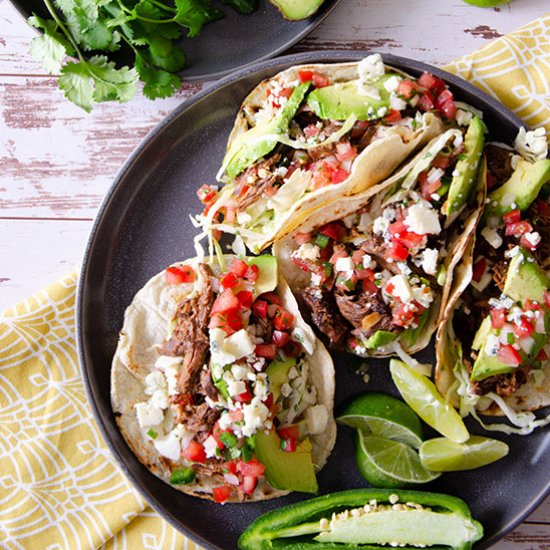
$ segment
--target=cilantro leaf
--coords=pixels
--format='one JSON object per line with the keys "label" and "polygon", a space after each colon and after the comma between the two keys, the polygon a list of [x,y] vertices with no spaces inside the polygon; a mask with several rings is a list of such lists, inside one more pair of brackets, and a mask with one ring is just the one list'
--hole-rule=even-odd
{"label": "cilantro leaf", "polygon": [[220,0],[222,4],[229,5],[238,12],[242,14],[249,14],[253,12],[258,6],[258,0]]}
{"label": "cilantro leaf", "polygon": [[182,51],[172,42],[162,37],[158,36],[156,37],[151,37],[149,43],[149,48],[143,52],[143,54],[147,60],[148,64],[157,66],[167,71],[174,72],[182,69],[186,63],[186,58]]}
{"label": "cilantro leaf", "polygon": [[79,63],[70,62],[63,67],[59,79],[59,86],[65,92],[65,96],[71,101],[82,108],[87,112],[91,111],[93,103],[93,94],[94,88],[86,62],[77,62]]}
{"label": "cilantro leaf", "polygon": [[163,98],[172,96],[178,90],[181,85],[181,79],[176,75],[160,69],[156,69],[149,67],[141,55],[136,56],[135,66],[141,79],[145,84],[143,88],[143,94],[150,99]]}
{"label": "cilantro leaf", "polygon": [[36,37],[31,41],[30,48],[30,53],[33,58],[42,64],[43,68],[50,74],[59,74],[61,70],[63,60],[68,55],[74,55],[74,50],[66,37],[57,31],[57,25],[52,21],[45,20],[36,15],[32,15],[28,20],[29,24],[44,31],[41,35]]}
{"label": "cilantro leaf", "polygon": [[175,0],[177,11],[174,20],[189,29],[187,36],[192,37],[198,35],[204,25],[209,22],[224,17],[224,13],[216,8],[210,6],[206,3],[200,0]]}
{"label": "cilantro leaf", "polygon": [[129,69],[128,67],[116,68],[114,62],[109,62],[106,56],[93,56],[88,60],[88,64],[92,77],[95,81],[94,100],[99,102],[111,100],[117,100],[121,102],[129,101],[137,93],[137,85],[139,78],[136,69]]}

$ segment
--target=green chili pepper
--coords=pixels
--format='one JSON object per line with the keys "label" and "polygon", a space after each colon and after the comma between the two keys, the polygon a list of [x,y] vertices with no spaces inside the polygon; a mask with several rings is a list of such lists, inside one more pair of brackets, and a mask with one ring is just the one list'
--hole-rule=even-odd
{"label": "green chili pepper", "polygon": [[319,234],[318,234],[315,241],[315,244],[319,246],[320,248],[325,249],[328,244],[329,244],[330,239],[331,238],[325,235]]}
{"label": "green chili pepper", "polygon": [[156,431],[154,429],[150,428],[147,432],[147,434],[152,440],[156,439],[158,435]]}
{"label": "green chili pepper", "polygon": [[255,520],[239,538],[238,545],[241,550],[259,550],[277,548],[294,550],[339,548],[344,549],[361,548],[374,550],[396,545],[409,549],[416,545],[451,548],[455,550],[467,550],[483,536],[483,529],[480,523],[474,520],[467,505],[460,499],[448,495],[424,492],[378,489],[357,489],[330,494],[284,507],[267,513]]}
{"label": "green chili pepper", "polygon": [[195,478],[195,471],[191,468],[183,468],[172,471],[169,482],[174,485],[178,485],[187,484],[193,482]]}
{"label": "green chili pepper", "polygon": [[220,441],[227,447],[229,448],[233,448],[236,444],[238,440],[238,439],[233,433],[229,432],[222,432],[219,436]]}

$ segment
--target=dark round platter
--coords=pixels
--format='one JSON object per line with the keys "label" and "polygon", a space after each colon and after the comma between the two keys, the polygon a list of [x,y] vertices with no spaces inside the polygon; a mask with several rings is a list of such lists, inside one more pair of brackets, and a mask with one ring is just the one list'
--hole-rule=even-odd
{"label": "dark round platter", "polygon": [[[306,19],[298,21],[289,21],[283,18],[279,11],[267,0],[260,0],[258,9],[249,15],[241,15],[228,6],[217,4],[226,14],[224,18],[205,25],[198,36],[193,38],[182,38],[179,43],[187,58],[187,65],[180,73],[183,80],[191,81],[202,80],[214,80],[259,61],[279,55],[303,38],[322,22],[329,13],[336,7],[338,0],[326,0],[314,15]],[[35,13],[45,18],[50,18],[42,0],[10,0],[22,16],[26,18]],[[110,56],[121,64],[128,63],[126,57],[129,52],[122,50]]]}
{"label": "dark round platter", "polygon": [[[158,479],[139,463],[127,446],[117,428],[110,404],[110,366],[124,312],[138,289],[153,275],[172,262],[194,255],[192,238],[196,233],[188,217],[202,208],[194,193],[201,184],[213,181],[222,159],[227,138],[241,101],[260,80],[288,67],[305,62],[338,62],[358,59],[367,53],[319,52],[289,56],[261,63],[225,79],[182,104],[152,131],[124,166],[103,203],[92,231],[81,274],[77,308],[79,353],[88,394],[98,425],[121,468],[151,505],[167,520],[205,548],[235,548],[238,536],[255,517],[270,510],[308,497],[302,493],[274,500],[250,504],[222,506],[184,495]],[[526,437],[494,435],[510,445],[510,454],[499,462],[481,469],[444,475],[419,489],[445,492],[461,497],[470,505],[473,515],[485,527],[485,537],[476,548],[488,548],[522,521],[550,492],[550,435],[547,428]],[[469,103],[484,112],[484,120],[493,132],[488,138],[511,143],[521,122],[499,103],[462,80],[425,64],[385,54],[385,62],[415,75],[426,69],[446,79],[458,99]],[[335,448],[327,465],[318,476],[321,494],[366,485],[355,467],[351,429],[340,427]],[[350,396],[369,389],[397,393],[387,372],[387,361],[372,361],[368,386],[352,371],[361,363],[356,357],[334,354],[337,386],[336,406]],[[433,360],[433,352],[429,350],[420,355],[423,361]],[[471,433],[483,433],[477,424],[468,424]]]}

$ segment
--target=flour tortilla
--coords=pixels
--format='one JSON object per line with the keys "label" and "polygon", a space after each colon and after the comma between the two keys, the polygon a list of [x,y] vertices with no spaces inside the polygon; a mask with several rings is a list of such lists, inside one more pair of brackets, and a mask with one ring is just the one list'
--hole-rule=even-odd
{"label": "flour tortilla", "polygon": [[[440,323],[453,287],[454,273],[471,239],[482,213],[485,196],[484,187],[484,166],[482,164],[471,207],[463,211],[461,219],[450,231],[447,241],[447,255],[445,259],[446,279],[440,293],[436,293],[424,329],[412,347],[404,343],[399,344],[408,353],[415,353],[425,348]],[[358,211],[369,203],[371,212],[381,212],[388,202],[392,201],[400,192],[399,187],[400,183],[416,164],[425,157],[425,151],[430,147],[429,143],[425,148],[387,180],[355,196],[347,196],[334,201],[328,206],[307,218],[304,223],[297,228],[298,232],[306,233],[330,222],[342,219]],[[273,252],[278,259],[280,271],[288,282],[294,293],[310,285],[310,274],[300,269],[291,259],[291,254],[298,248],[293,233],[274,243]],[[395,343],[373,350],[366,350],[369,357],[389,357],[395,353]]]}
{"label": "flour tortilla", "polygon": [[[443,122],[432,113],[424,113],[424,123],[415,130],[405,128],[401,126],[384,126],[384,137],[370,143],[354,161],[349,177],[342,183],[324,187],[306,194],[292,204],[277,220],[273,227],[267,229],[257,236],[249,236],[243,231],[241,235],[249,249],[255,252],[259,252],[294,230],[311,214],[331,204],[343,196],[353,196],[362,193],[385,179],[412,154],[434,137],[443,132]],[[329,76],[331,84],[358,79],[357,63],[342,63],[338,64],[312,64],[292,67],[258,84],[243,102],[228,141],[227,152],[251,126],[254,114],[265,105],[266,91],[274,81],[279,83],[283,88],[299,79],[298,70],[309,70]],[[392,67],[386,66],[387,70],[400,74],[407,78],[412,77]]]}
{"label": "flour tortilla", "polygon": [[[112,365],[111,378],[111,402],[117,423],[128,445],[141,462],[155,475],[168,483],[172,469],[184,466],[183,462],[175,463],[160,455],[153,445],[145,430],[138,425],[133,405],[147,400],[149,396],[145,394],[145,378],[153,369],[158,355],[157,348],[168,336],[167,331],[177,305],[190,296],[193,291],[199,292],[202,285],[200,277],[196,284],[166,285],[164,271],[152,277],[136,295],[125,313],[125,319]],[[310,436],[313,460],[318,471],[324,466],[334,445],[336,436],[336,426],[333,416],[335,382],[332,359],[321,342],[316,339],[313,352],[309,357],[310,379],[317,391],[317,403],[325,406],[329,415],[329,421],[324,433]],[[212,499],[212,489],[221,483],[198,473],[194,482],[186,485],[171,485],[176,489],[199,498]],[[296,302],[286,283],[280,276],[276,292],[282,299],[285,308],[295,316],[297,327],[314,338],[311,328],[303,321]],[[245,502],[276,498],[289,492],[272,488],[263,478],[258,484],[254,492]],[[191,265],[196,267],[200,260],[192,259],[173,265]],[[230,262],[233,257],[225,255],[225,261]],[[218,267],[211,263],[214,273]],[[229,502],[237,501],[235,496]]]}

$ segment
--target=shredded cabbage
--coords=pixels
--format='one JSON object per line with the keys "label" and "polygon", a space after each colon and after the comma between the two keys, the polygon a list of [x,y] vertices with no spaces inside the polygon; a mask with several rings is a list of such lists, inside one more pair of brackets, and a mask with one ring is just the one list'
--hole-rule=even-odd
{"label": "shredded cabbage", "polygon": [[388,349],[390,349],[398,355],[400,359],[417,372],[425,376],[430,377],[432,372],[432,364],[424,364],[420,363],[406,352],[404,351],[402,347],[398,341],[395,341],[388,344]]}

